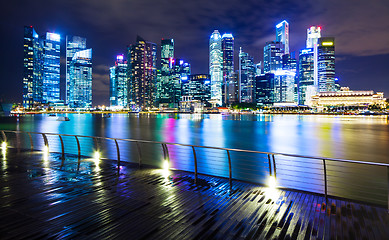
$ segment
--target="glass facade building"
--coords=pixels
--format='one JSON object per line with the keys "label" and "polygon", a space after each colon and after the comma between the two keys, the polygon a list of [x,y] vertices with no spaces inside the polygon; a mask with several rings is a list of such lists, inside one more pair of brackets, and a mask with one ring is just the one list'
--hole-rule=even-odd
{"label": "glass facade building", "polygon": [[273,42],[267,42],[264,48],[264,73],[270,73],[274,72],[278,69],[282,69],[282,56],[284,53],[284,44],[280,42],[276,42],[272,41]]}
{"label": "glass facade building", "polygon": [[318,87],[319,92],[326,92],[335,91],[335,42],[333,37],[323,37],[319,39],[318,48],[318,81],[319,89]]}
{"label": "glass facade building", "polygon": [[209,72],[211,79],[211,97],[214,102],[220,106],[222,105],[222,95],[223,73],[223,60],[222,43],[222,39],[220,34],[218,30],[215,30],[212,34],[210,38],[209,47]]}
{"label": "glass facade building", "polygon": [[79,51],[74,54],[69,64],[69,68],[68,72],[69,76],[69,81],[67,87],[68,91],[67,100],[68,106],[71,108],[92,108],[92,49],[87,49],[85,50]]}
{"label": "glass facade building", "polygon": [[60,35],[48,32],[45,36],[40,38],[32,26],[26,26],[24,29],[24,49],[23,72],[23,106],[26,108],[32,108],[41,104],[47,104],[51,102],[56,102],[60,100]]}
{"label": "glass facade building", "polygon": [[235,92],[230,92],[230,90],[234,91],[234,87],[233,86],[229,86],[230,84],[234,84],[234,80],[232,77],[232,75],[234,71],[234,39],[233,35],[229,33],[226,33],[222,35],[222,44],[223,64],[222,68],[223,72],[223,77],[222,92],[223,100],[222,105],[230,104],[229,96],[233,95],[234,93]]}
{"label": "glass facade building", "polygon": [[299,101],[298,99],[299,104],[304,105],[309,105],[309,104],[311,97],[315,95],[316,93],[317,86],[315,85],[314,76],[314,52],[313,48],[309,48],[305,49],[302,49],[299,54],[299,74],[298,72],[299,80]]}
{"label": "glass facade building", "polygon": [[284,52],[285,54],[289,54],[289,23],[285,20],[280,23],[276,25],[276,42],[280,42],[284,44]]}
{"label": "glass facade building", "polygon": [[78,36],[66,36],[66,98],[65,96],[67,105],[68,104],[73,100],[71,99],[70,99],[72,89],[71,86],[74,86],[75,79],[72,79],[70,73],[70,69],[73,58],[76,53],[81,51],[86,50],[86,39]]}
{"label": "glass facade building", "polygon": [[259,105],[272,105],[274,102],[274,93],[275,75],[272,73],[268,73],[262,75],[256,76],[255,81],[255,95],[256,103]]}
{"label": "glass facade building", "polygon": [[183,97],[187,97],[193,100],[198,100],[202,102],[206,102],[210,100],[211,98],[211,85],[210,76],[207,74],[192,74],[194,75],[189,75],[188,78],[184,78],[182,81],[182,95]]}
{"label": "glass facade building", "polygon": [[253,58],[247,53],[243,52],[241,48],[240,47],[239,58],[239,86],[240,92],[239,96],[240,98],[239,102],[252,103],[255,101],[255,95],[254,97],[255,91],[255,77],[256,71]]}
{"label": "glass facade building", "polygon": [[145,109],[149,109],[156,106],[156,99],[157,85],[156,87],[157,73],[156,65],[157,57],[157,46],[155,43],[147,42],[142,38],[138,36],[135,44],[130,45],[127,52],[128,70],[128,83],[129,95],[128,93],[129,106],[132,110],[136,111]]}
{"label": "glass facade building", "polygon": [[117,55],[115,65],[110,68],[110,106],[113,107],[122,108],[126,108],[128,103],[128,90],[127,67],[127,61],[124,60],[124,56],[122,55]]}

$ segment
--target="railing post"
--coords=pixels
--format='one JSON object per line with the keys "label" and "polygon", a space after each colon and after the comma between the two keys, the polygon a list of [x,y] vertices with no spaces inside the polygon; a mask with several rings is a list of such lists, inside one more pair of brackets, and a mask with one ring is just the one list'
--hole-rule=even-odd
{"label": "railing post", "polygon": [[276,173],[276,165],[275,158],[274,154],[272,154],[273,166],[273,170],[274,178],[276,179],[277,174]]}
{"label": "railing post", "polygon": [[324,158],[323,161],[323,165],[324,175],[325,191],[325,196],[326,206],[327,204],[327,200],[328,196],[327,193],[328,195],[327,186],[327,177],[326,162]]}
{"label": "railing post", "polygon": [[272,170],[271,163],[270,154],[267,154],[268,158],[269,171],[269,175],[271,178],[272,174]]}
{"label": "railing post", "polygon": [[44,140],[44,144],[48,149],[49,147],[49,146],[47,138],[45,134],[43,133],[41,133],[42,136]]}
{"label": "railing post", "polygon": [[29,137],[30,141],[31,151],[33,151],[34,145],[33,144],[33,140],[30,132],[28,132]]}
{"label": "railing post", "polygon": [[75,136],[77,142],[78,152],[78,157],[82,156],[81,155],[81,151],[80,144],[79,140],[77,136]]}
{"label": "railing post", "polygon": [[120,153],[119,146],[116,138],[115,141],[117,152],[117,162],[118,174],[120,171]]}
{"label": "railing post", "polygon": [[64,153],[65,155],[64,150],[64,145],[63,140],[61,135],[58,135],[60,139],[61,145],[62,158],[63,160],[65,158]]}
{"label": "railing post", "polygon": [[229,179],[230,189],[232,189],[232,172],[231,159],[229,150],[227,150],[228,159],[229,167]]}
{"label": "railing post", "polygon": [[96,150],[98,153],[100,151],[100,147],[98,141],[96,137],[93,137],[94,142]]}
{"label": "railing post", "polygon": [[5,132],[3,131],[1,131],[4,143],[5,142],[7,142],[7,138]]}
{"label": "railing post", "polygon": [[168,148],[166,144],[164,144],[166,151],[166,157],[168,161],[169,163],[170,161],[170,160]]}
{"label": "railing post", "polygon": [[142,161],[141,149],[139,143],[140,142],[136,142],[138,154],[139,167],[141,167]]}
{"label": "railing post", "polygon": [[168,148],[167,148],[166,144],[162,143],[162,145],[161,143],[164,155],[164,160],[170,161],[169,156]]}
{"label": "railing post", "polygon": [[195,173],[195,184],[197,184],[198,175],[197,162],[197,158],[195,148],[193,145],[192,147],[194,159]]}

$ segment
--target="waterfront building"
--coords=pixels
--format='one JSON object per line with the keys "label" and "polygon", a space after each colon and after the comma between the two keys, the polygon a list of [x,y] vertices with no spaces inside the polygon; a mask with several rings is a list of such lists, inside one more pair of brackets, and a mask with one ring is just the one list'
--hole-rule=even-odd
{"label": "waterfront building", "polygon": [[284,44],[280,42],[277,42],[273,41],[271,42],[267,42],[264,48],[264,73],[270,73],[274,72],[278,69],[282,69],[282,55],[284,55]]}
{"label": "waterfront building", "polygon": [[[307,29],[307,33],[306,48],[308,49],[312,49],[313,53],[313,79],[315,88],[311,87],[309,87],[308,92],[308,96],[311,96],[315,94],[319,90],[318,69],[318,46],[319,40],[321,37],[321,27],[315,26],[311,26],[311,27]],[[306,98],[307,101],[310,98]]]}
{"label": "waterfront building", "polygon": [[210,75],[206,74],[193,74],[182,78],[182,97],[186,97],[186,99],[194,100],[203,102],[204,103],[208,102],[211,98],[211,84]]}
{"label": "waterfront building", "polygon": [[150,109],[156,105],[156,83],[157,71],[156,66],[157,56],[157,45],[154,43],[145,41],[144,39],[138,36],[135,44],[129,45],[127,55],[128,68],[129,92],[128,97],[129,105],[132,110],[139,110]]}
{"label": "waterfront building", "polygon": [[218,105],[221,106],[223,102],[222,99],[222,94],[223,72],[223,60],[222,43],[221,36],[218,30],[215,30],[212,34],[210,38],[209,47],[209,72],[211,79],[211,97],[213,102]]}
{"label": "waterfront building", "polygon": [[275,77],[274,73],[266,73],[268,74],[263,74],[255,77],[255,98],[257,105],[272,105],[274,102],[274,91],[275,85],[274,87],[275,81]]}
{"label": "waterfront building", "polygon": [[69,81],[67,86],[68,92],[68,96],[67,103],[70,108],[78,108],[87,109],[92,107],[92,49],[85,49],[87,50],[78,51],[73,55],[72,59],[69,64],[68,74],[69,76]]}
{"label": "waterfront building", "polygon": [[31,108],[37,105],[51,103],[60,101],[60,35],[53,33],[47,32],[46,35],[40,38],[32,26],[24,27],[24,60],[23,83],[23,106],[26,108]]}
{"label": "waterfront building", "polygon": [[234,72],[234,39],[233,35],[229,33],[225,33],[222,37],[222,50],[223,62],[222,69],[223,73],[222,94],[223,98],[222,96],[223,101],[222,104],[225,105],[230,104],[229,98],[228,97],[234,94],[229,92],[230,89],[235,89],[228,87],[231,81],[233,85],[232,73]]}
{"label": "waterfront building", "polygon": [[157,91],[156,96],[158,105],[165,105],[169,106],[174,102],[173,97],[174,88],[174,84],[172,81],[172,66],[174,62],[174,39],[161,39],[161,59],[160,74],[157,78]]}
{"label": "waterfront building", "polygon": [[320,109],[331,106],[334,107],[351,107],[349,106],[358,107],[367,107],[370,105],[374,105],[379,106],[383,108],[386,106],[386,100],[384,97],[384,93],[380,92],[374,93],[374,91],[352,91],[347,88],[343,88],[338,92],[320,92],[316,95],[312,97],[312,106],[318,107]]}
{"label": "waterfront building", "polygon": [[123,55],[118,55],[116,58],[115,65],[110,68],[110,106],[113,108],[126,108],[128,103],[128,90],[127,67],[127,61],[125,60]]}
{"label": "waterfront building", "polygon": [[190,64],[181,59],[173,59],[173,62],[171,68],[171,76],[170,83],[171,81],[172,91],[170,96],[171,102],[170,108],[171,107],[178,108],[181,100],[182,94],[182,81],[188,79],[190,74],[191,74],[191,68]]}
{"label": "waterfront building", "polygon": [[326,92],[335,91],[335,42],[333,37],[323,37],[319,39],[318,48],[318,92]]}
{"label": "waterfront building", "polygon": [[280,42],[284,44],[284,54],[289,54],[289,23],[285,20],[283,20],[283,21],[276,25],[276,42]]}
{"label": "waterfront building", "polygon": [[284,103],[286,102],[291,103],[295,102],[295,81],[296,71],[294,70],[288,70],[280,69],[274,72],[274,74],[275,81],[274,82],[274,102],[277,103]]}
{"label": "waterfront building", "polygon": [[226,103],[230,105],[232,104],[239,103],[240,90],[240,86],[239,85],[240,81],[239,76],[240,78],[239,70],[238,70],[234,72],[231,72],[229,77],[228,79],[229,81],[227,85],[228,85],[227,91],[228,95],[227,97],[228,103]]}
{"label": "waterfront building", "polygon": [[74,55],[78,52],[86,50],[86,38],[84,38],[77,36],[66,36],[66,97],[65,95],[66,103],[68,104],[73,100],[69,98],[72,94],[73,97],[74,94],[70,93],[74,90],[70,87],[75,85],[75,83],[76,79],[71,79],[70,76],[70,70],[71,64],[73,60]]}
{"label": "waterfront building", "polygon": [[305,49],[302,49],[299,54],[299,72],[298,76],[299,80],[298,87],[299,85],[299,101],[298,99],[299,104],[304,105],[309,105],[311,97],[316,94],[317,90],[317,86],[315,85],[314,74],[314,63],[315,65],[314,56],[314,52],[313,48],[309,48]]}
{"label": "waterfront building", "polygon": [[239,97],[240,97],[239,102],[252,103],[255,101],[254,91],[255,77],[255,69],[253,57],[252,58],[249,54],[242,51],[242,48],[240,48],[239,57],[239,83],[240,81],[239,88],[240,92]]}
{"label": "waterfront building", "polygon": [[[41,88],[42,76],[41,77],[42,60],[41,56],[42,52],[39,41],[39,36],[35,30],[32,26],[29,27],[25,26],[24,29],[24,45],[23,80],[23,108],[32,108],[38,99],[36,98],[36,94],[40,92],[38,88]],[[35,101],[33,100],[35,96]]]}

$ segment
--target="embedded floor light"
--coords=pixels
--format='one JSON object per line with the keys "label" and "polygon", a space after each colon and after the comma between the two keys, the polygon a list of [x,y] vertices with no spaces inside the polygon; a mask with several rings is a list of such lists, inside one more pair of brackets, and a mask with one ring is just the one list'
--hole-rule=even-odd
{"label": "embedded floor light", "polygon": [[277,184],[276,183],[276,178],[273,176],[269,176],[267,182],[268,187],[274,189],[275,189]]}
{"label": "embedded floor light", "polygon": [[2,148],[4,149],[7,148],[7,143],[6,142],[2,142],[1,147]]}

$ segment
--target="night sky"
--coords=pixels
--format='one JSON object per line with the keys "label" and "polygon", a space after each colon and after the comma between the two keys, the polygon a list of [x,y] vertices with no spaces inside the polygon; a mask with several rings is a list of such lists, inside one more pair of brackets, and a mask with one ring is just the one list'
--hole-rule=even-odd
{"label": "night sky", "polygon": [[[0,100],[11,102],[22,102],[23,43],[23,27],[31,24],[41,36],[49,31],[61,34],[62,39],[61,54],[61,63],[64,63],[66,34],[87,37],[87,47],[93,49],[93,105],[109,104],[109,67],[113,65],[117,54],[125,53],[126,46],[135,42],[137,34],[149,41],[157,43],[159,48],[161,38],[173,38],[175,42],[175,57],[187,60],[192,65],[192,73],[208,73],[208,48],[209,36],[217,28],[221,33],[230,32],[235,36],[235,59],[240,47],[254,57],[255,62],[263,61],[263,48],[266,41],[275,40],[275,25],[285,19],[290,23],[290,49],[298,54],[299,49],[305,47],[306,29],[312,25],[322,26],[322,36],[334,36],[336,43],[336,74],[342,86],[348,86],[354,90],[365,90],[384,91],[387,98],[389,93],[389,0],[317,0],[313,1],[303,0],[294,1],[252,0],[228,1],[222,0],[124,0],[17,0],[0,2],[1,14]],[[65,65],[61,66],[62,94],[64,91]]]}

